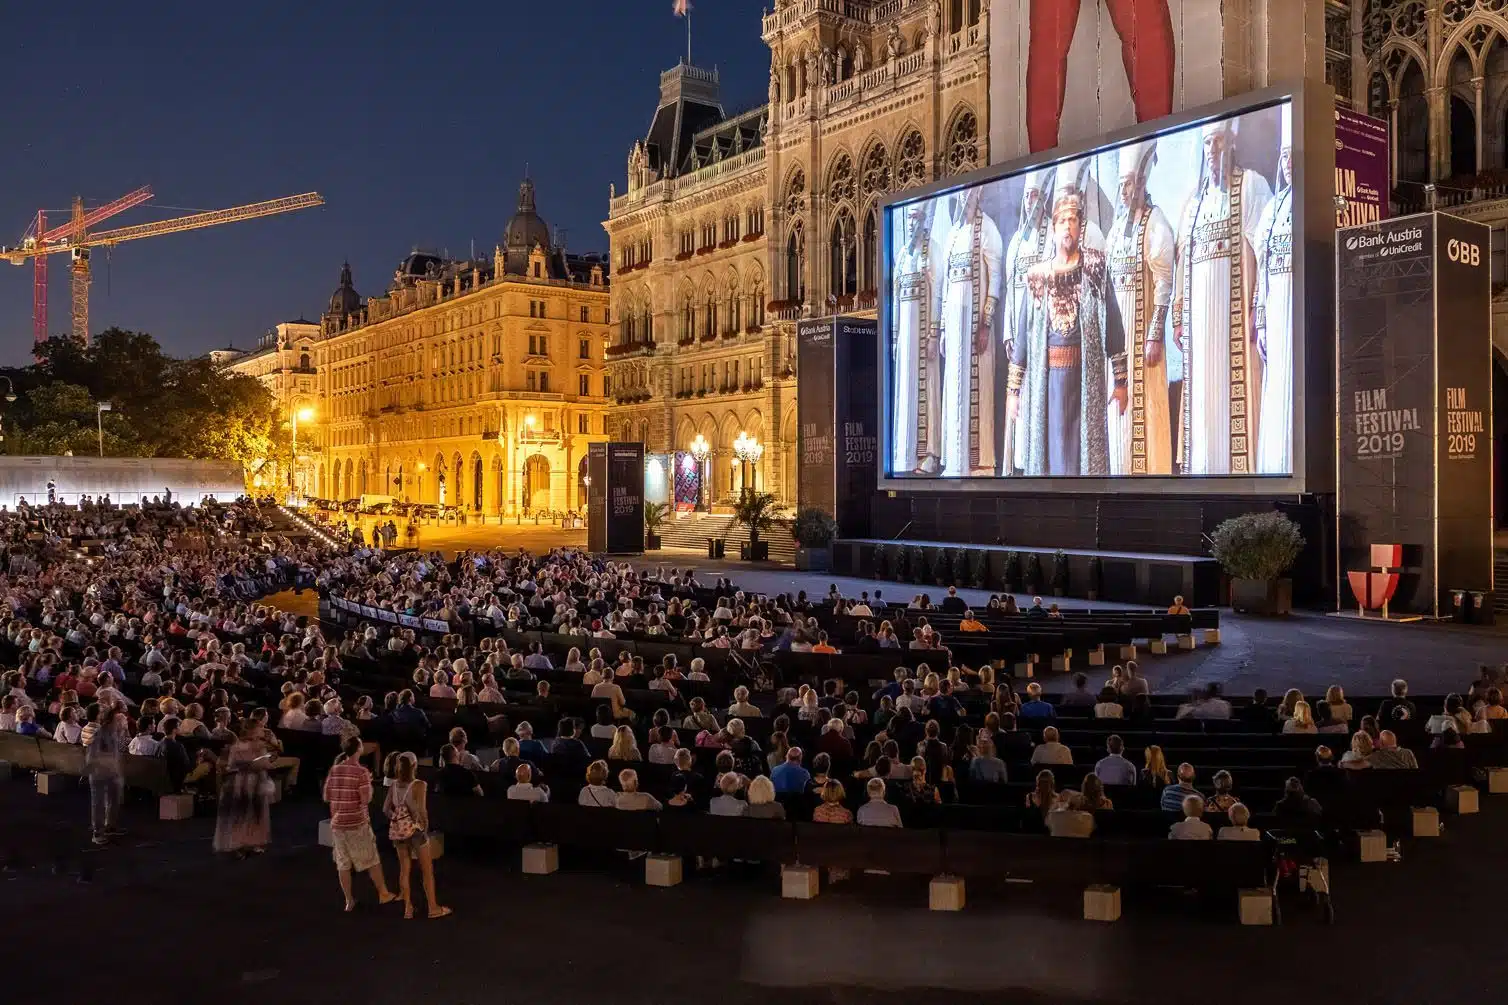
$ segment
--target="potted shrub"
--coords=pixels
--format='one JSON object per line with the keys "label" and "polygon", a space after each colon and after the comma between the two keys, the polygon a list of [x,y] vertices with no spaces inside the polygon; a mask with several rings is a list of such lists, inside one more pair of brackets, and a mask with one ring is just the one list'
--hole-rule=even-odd
{"label": "potted shrub", "polygon": [[886,546],[887,562],[891,578],[898,582],[902,582],[906,579],[908,553],[905,545],[891,544]]}
{"label": "potted shrub", "polygon": [[829,570],[831,563],[831,542],[837,537],[838,525],[831,515],[816,507],[807,506],[798,510],[791,525],[791,532],[798,545],[795,564],[799,570],[824,572]]}
{"label": "potted shrub", "polygon": [[1098,600],[1100,591],[1102,574],[1102,559],[1097,555],[1091,557],[1088,564],[1087,598],[1091,601]]}
{"label": "potted shrub", "polygon": [[910,582],[923,583],[927,581],[928,563],[926,550],[921,545],[911,545],[908,550],[908,555],[906,564],[907,574],[906,580]]}
{"label": "potted shrub", "polygon": [[873,579],[886,579],[890,573],[890,555],[889,550],[884,544],[873,547]]}
{"label": "potted shrub", "polygon": [[744,490],[734,507],[734,520],[748,528],[749,541],[740,548],[742,559],[750,561],[764,561],[768,559],[768,543],[759,539],[759,531],[767,529],[773,524],[777,500],[773,493]]}
{"label": "potted shrub", "polygon": [[1282,615],[1291,612],[1292,580],[1282,576],[1297,558],[1305,543],[1297,525],[1286,516],[1276,511],[1243,514],[1223,521],[1213,531],[1211,552],[1230,577],[1231,606],[1236,610],[1267,615]]}
{"label": "potted shrub", "polygon": [[659,534],[660,529],[666,521],[668,510],[667,504],[655,502],[646,502],[643,508],[645,528],[645,550],[660,550],[662,543]]}
{"label": "potted shrub", "polygon": [[1028,591],[1035,594],[1040,593],[1043,580],[1043,572],[1040,557],[1037,553],[1033,552],[1028,554],[1026,562],[1025,583]]}
{"label": "potted shrub", "polygon": [[960,587],[970,585],[972,581],[971,566],[971,553],[969,549],[959,548],[953,551],[952,572],[953,585]]}
{"label": "potted shrub", "polygon": [[1023,571],[1021,554],[1013,550],[1007,552],[1002,576],[1004,588],[1007,592],[1016,593],[1021,591]]}
{"label": "potted shrub", "polygon": [[989,553],[981,549],[970,552],[971,557],[969,583],[975,588],[981,589],[986,588],[988,580],[988,567]]}
{"label": "potted shrub", "polygon": [[1058,597],[1065,596],[1069,586],[1070,579],[1068,558],[1063,551],[1059,550],[1053,554],[1052,580],[1053,594]]}

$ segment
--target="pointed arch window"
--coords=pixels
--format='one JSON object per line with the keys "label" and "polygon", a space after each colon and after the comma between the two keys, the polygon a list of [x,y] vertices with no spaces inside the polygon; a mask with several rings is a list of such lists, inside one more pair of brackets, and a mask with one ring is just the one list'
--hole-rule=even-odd
{"label": "pointed arch window", "polygon": [[977,138],[977,121],[972,111],[965,110],[957,115],[949,132],[945,158],[945,169],[950,177],[976,169],[979,165]]}
{"label": "pointed arch window", "polygon": [[852,214],[846,208],[840,211],[833,224],[831,235],[830,291],[839,296],[851,296],[857,292],[857,251],[855,237],[855,226]]}
{"label": "pointed arch window", "polygon": [[804,267],[804,234],[801,222],[797,221],[792,226],[788,237],[785,256],[786,288],[788,299],[800,303],[805,302]]}

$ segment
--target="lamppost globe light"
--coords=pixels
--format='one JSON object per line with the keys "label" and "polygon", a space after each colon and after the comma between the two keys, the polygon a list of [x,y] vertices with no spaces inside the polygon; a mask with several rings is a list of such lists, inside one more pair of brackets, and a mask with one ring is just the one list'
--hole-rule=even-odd
{"label": "lamppost globe light", "polygon": [[298,420],[304,422],[309,422],[313,420],[315,414],[312,408],[305,407],[296,412]]}
{"label": "lamppost globe light", "polygon": [[421,472],[426,471],[428,466],[423,462],[419,462],[417,465],[417,470]]}

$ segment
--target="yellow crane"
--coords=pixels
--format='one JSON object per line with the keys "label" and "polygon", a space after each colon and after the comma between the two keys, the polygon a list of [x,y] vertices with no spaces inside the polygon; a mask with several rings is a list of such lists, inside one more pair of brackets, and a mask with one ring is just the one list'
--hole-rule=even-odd
{"label": "yellow crane", "polygon": [[87,230],[91,223],[139,203],[150,197],[150,189],[142,189],[99,209],[86,212],[81,199],[75,199],[69,224],[48,231],[41,211],[18,247],[0,248],[0,257],[18,266],[34,261],[34,337],[38,343],[47,340],[46,256],[67,252],[73,257],[70,271],[72,338],[87,345],[89,335],[90,250],[136,240],[269,216],[322,205],[323,197],[313,192],[154,222],[94,232]]}

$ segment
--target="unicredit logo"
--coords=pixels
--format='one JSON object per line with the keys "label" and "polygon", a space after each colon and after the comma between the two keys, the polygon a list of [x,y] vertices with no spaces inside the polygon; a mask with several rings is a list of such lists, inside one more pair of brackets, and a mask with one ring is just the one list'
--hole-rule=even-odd
{"label": "unicredit logo", "polygon": [[1358,240],[1354,235],[1353,237],[1348,238],[1345,246],[1347,250],[1352,251],[1356,250],[1358,246]]}

